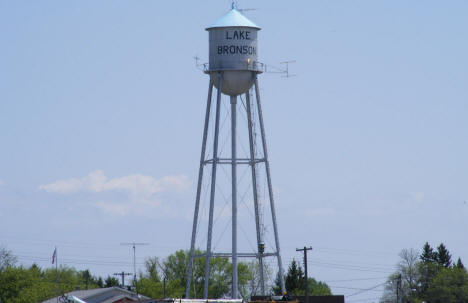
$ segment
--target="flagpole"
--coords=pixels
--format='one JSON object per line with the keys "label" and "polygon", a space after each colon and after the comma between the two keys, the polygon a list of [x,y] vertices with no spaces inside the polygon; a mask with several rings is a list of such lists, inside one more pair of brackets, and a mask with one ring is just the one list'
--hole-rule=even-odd
{"label": "flagpole", "polygon": [[55,247],[55,255],[56,271],[56,287],[57,299],[57,303],[59,302],[59,295],[58,278],[58,256],[57,247]]}

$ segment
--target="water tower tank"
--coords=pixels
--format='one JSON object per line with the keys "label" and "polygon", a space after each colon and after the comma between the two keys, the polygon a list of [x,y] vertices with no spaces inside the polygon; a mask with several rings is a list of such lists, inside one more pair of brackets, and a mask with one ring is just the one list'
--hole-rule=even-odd
{"label": "water tower tank", "polygon": [[227,95],[235,96],[246,92],[253,84],[256,74],[261,72],[257,59],[258,50],[257,45],[257,33],[260,28],[234,8],[206,29],[209,33],[209,66],[206,72],[210,74],[210,79],[217,88],[218,84],[219,71],[223,73],[223,78],[221,92]]}

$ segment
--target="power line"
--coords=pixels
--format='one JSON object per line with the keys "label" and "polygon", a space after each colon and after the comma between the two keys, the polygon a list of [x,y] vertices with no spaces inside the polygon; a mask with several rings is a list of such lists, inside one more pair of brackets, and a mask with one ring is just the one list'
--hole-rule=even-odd
{"label": "power line", "polygon": [[344,296],[346,297],[350,297],[353,296],[369,291],[374,290],[374,289],[383,285],[387,283],[382,283],[377,285],[376,285],[372,287],[365,289],[361,289],[360,291],[353,293],[349,295]]}
{"label": "power line", "polygon": [[362,278],[354,279],[336,280],[326,280],[321,282],[323,282],[327,283],[342,282],[358,281],[371,280],[377,280],[386,279],[389,277],[378,277],[374,278]]}

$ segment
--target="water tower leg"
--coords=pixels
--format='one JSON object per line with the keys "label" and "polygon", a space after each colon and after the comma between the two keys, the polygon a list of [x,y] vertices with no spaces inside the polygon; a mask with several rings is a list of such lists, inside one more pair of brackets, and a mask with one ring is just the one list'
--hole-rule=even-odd
{"label": "water tower leg", "polygon": [[222,72],[218,74],[218,83],[217,96],[216,109],[215,128],[213,148],[213,159],[212,168],[210,200],[209,214],[208,231],[207,243],[206,256],[205,271],[204,292],[204,298],[208,298],[208,291],[210,272],[211,245],[212,237],[213,218],[214,206],[215,191],[216,181],[216,173],[218,158],[218,148],[219,126],[221,101],[221,97],[222,83],[223,74]]}
{"label": "water tower leg", "polygon": [[246,96],[247,115],[248,121],[249,144],[250,150],[250,154],[252,181],[253,196],[255,213],[256,232],[258,252],[259,272],[261,296],[265,294],[264,277],[263,256],[260,250],[260,246],[262,242],[261,227],[259,211],[257,179],[256,170],[255,153],[254,146],[253,129],[252,116],[250,95],[250,91],[247,91],[245,96]]}
{"label": "water tower leg", "polygon": [[190,297],[190,287],[192,275],[193,267],[193,263],[195,244],[199,210],[201,190],[202,184],[203,172],[205,164],[205,157],[207,137],[208,131],[211,106],[212,95],[213,85],[210,80],[208,94],[203,135],[201,152],[199,172],[197,188],[195,207],[193,223],[191,240],[190,253],[186,283],[185,297],[188,298]]}
{"label": "water tower leg", "polygon": [[232,176],[232,232],[232,298],[237,300],[238,296],[238,286],[237,255],[237,169],[236,164],[237,166],[236,145],[236,110],[237,96],[230,96],[231,110],[231,144],[232,152],[231,156]]}
{"label": "water tower leg", "polygon": [[257,104],[258,111],[259,121],[261,132],[262,143],[265,161],[265,164],[267,179],[269,196],[271,212],[273,224],[275,240],[276,249],[279,272],[280,283],[282,292],[286,291],[285,290],[284,281],[284,276],[280,251],[280,247],[276,216],[273,191],[271,179],[270,169],[267,150],[266,140],[260,98],[258,83],[258,79],[256,77],[255,82],[255,88]]}

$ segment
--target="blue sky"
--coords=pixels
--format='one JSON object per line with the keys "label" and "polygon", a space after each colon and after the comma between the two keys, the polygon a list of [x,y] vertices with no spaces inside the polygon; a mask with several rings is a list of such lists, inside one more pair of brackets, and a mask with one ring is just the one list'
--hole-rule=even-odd
{"label": "blue sky", "polygon": [[[373,280],[330,282],[335,293],[348,295],[383,282],[398,260],[398,252],[404,248],[420,249],[427,240],[434,246],[444,241],[455,258],[468,259],[466,239],[468,207],[467,115],[468,43],[467,3],[463,1],[276,1],[238,1],[239,8],[257,8],[245,14],[263,29],[259,33],[259,60],[275,67],[283,60],[297,60],[290,68],[297,77],[283,78],[276,74],[261,74],[260,82],[283,254],[286,265],[294,258],[300,259],[294,248],[312,244],[309,273],[318,279],[326,281],[377,278]],[[70,265],[104,275],[123,270],[131,271],[129,248],[118,243],[134,241],[151,243],[137,251],[140,264],[146,256],[164,256],[189,244],[208,78],[195,67],[194,55],[207,62],[208,36],[204,28],[228,11],[231,1],[209,1],[200,2],[132,1],[0,1],[0,243],[19,255],[21,263],[47,266],[55,244],[59,247],[59,256]],[[348,301],[379,297],[379,290],[349,297]]]}

